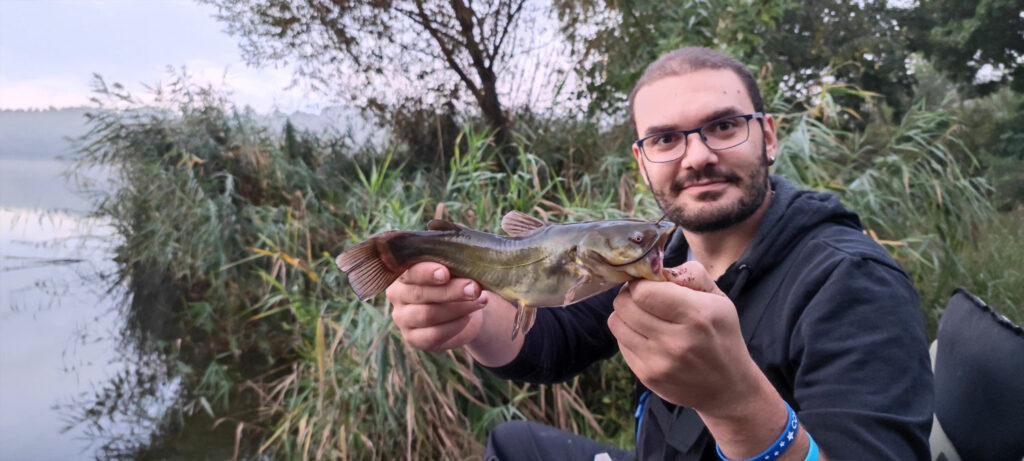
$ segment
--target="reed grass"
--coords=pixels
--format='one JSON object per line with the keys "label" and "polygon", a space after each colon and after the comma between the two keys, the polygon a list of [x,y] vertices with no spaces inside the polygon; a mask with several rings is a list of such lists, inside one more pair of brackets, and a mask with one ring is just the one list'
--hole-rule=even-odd
{"label": "reed grass", "polygon": [[[478,459],[487,433],[496,423],[516,417],[544,422],[625,447],[632,444],[633,420],[630,404],[634,380],[621,358],[610,360],[561,385],[535,386],[499,380],[480,368],[464,350],[430,354],[407,346],[392,323],[384,296],[365,303],[356,299],[332,258],[351,244],[388,229],[419,229],[432,217],[443,217],[476,228],[495,232],[505,211],[520,210],[553,222],[626,217],[656,218],[660,214],[627,154],[629,139],[618,128],[602,132],[586,122],[556,120],[521,131],[515,157],[506,159],[479,124],[467,123],[456,138],[444,141],[437,162],[408,157],[409,146],[354,146],[292,130],[285,141],[212,91],[180,80],[161,90],[156,110],[123,91],[99,82],[98,108],[80,148],[80,163],[117,166],[119,186],[114,194],[99,197],[95,214],[112,220],[119,234],[117,283],[128,284],[133,295],[125,307],[129,335],[139,349],[160,358],[163,382],[175,382],[179,391],[164,419],[202,412],[236,429],[236,456],[287,459]],[[878,124],[856,133],[834,122],[848,111],[823,98],[821,105],[782,116],[782,150],[777,171],[807,187],[835,192],[861,215],[868,231],[908,268],[923,296],[925,311],[935,318],[954,283],[968,283],[981,297],[1021,305],[1020,216],[1016,215],[993,233],[990,191],[984,181],[967,173],[971,157],[956,136],[957,119],[950,113],[918,106],[893,126]],[[86,405],[79,422],[88,420],[89,409],[117,398],[105,392]]]}

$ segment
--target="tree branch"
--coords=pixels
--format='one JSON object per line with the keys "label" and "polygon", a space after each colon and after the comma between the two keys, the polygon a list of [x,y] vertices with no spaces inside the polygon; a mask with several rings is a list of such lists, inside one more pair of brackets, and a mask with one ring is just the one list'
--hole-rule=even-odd
{"label": "tree branch", "polygon": [[474,65],[478,70],[483,69],[492,70],[491,66],[484,61],[480,45],[473,35],[473,20],[474,14],[472,10],[465,5],[462,0],[449,0],[454,11],[456,19],[460,26],[460,33],[466,41],[466,48]]}
{"label": "tree branch", "polygon": [[492,63],[497,59],[497,55],[502,46],[505,39],[508,35],[512,25],[516,22],[516,18],[521,11],[525,3],[525,0],[520,0],[514,10],[509,6],[509,13],[503,29],[498,39],[491,50],[491,56],[490,58]]}
{"label": "tree branch", "polygon": [[[465,49],[466,45],[460,37],[453,35],[444,30],[433,28],[441,37],[462,47]],[[415,12],[397,7],[394,7],[395,11],[416,23],[423,25],[419,12]]]}
{"label": "tree branch", "polygon": [[442,34],[434,28],[432,23],[423,7],[423,0],[416,0],[415,2],[417,9],[418,23],[425,28],[438,44],[445,60],[467,86],[467,88],[482,106],[485,99],[483,94],[476,84],[465,72],[454,58],[454,52],[445,42],[442,38]]}

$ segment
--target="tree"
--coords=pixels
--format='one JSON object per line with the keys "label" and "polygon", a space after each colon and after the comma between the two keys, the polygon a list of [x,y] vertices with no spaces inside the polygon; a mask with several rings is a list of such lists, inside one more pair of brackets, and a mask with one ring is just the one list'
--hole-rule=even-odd
{"label": "tree", "polygon": [[[899,22],[900,10],[889,6],[889,2],[882,0],[851,2],[840,0],[816,0],[790,3],[775,28],[764,37],[764,50],[773,66],[773,75],[781,85],[782,90],[800,97],[807,97],[807,87],[820,84],[821,75],[830,75],[837,83],[851,85],[865,91],[879,93],[889,106],[902,113],[908,109],[912,102],[908,96],[915,82],[908,66],[912,51],[908,46],[905,27]],[[861,96],[848,96],[841,105],[855,108],[859,106]]]}
{"label": "tree", "polygon": [[[907,40],[898,22],[899,12],[881,1],[849,2],[834,0],[740,2],[721,0],[689,0],[669,3],[613,0],[561,0],[556,3],[565,33],[581,52],[590,53],[583,61],[580,69],[594,98],[594,109],[611,112],[623,107],[622,101],[646,64],[662,53],[681,46],[704,46],[724,51],[746,63],[761,81],[761,88],[767,99],[780,90],[787,101],[798,101],[811,95],[811,88],[821,84],[822,75],[830,75],[836,82],[883,94],[889,103],[897,107],[909,105],[905,97],[914,81],[907,73]],[[853,101],[843,101],[844,105],[856,107]]]}
{"label": "tree", "polygon": [[[932,61],[935,67],[960,85],[970,88],[979,94],[987,94],[1008,83],[1016,91],[1024,94],[1024,9],[1019,0],[923,0],[918,8],[907,11],[905,22],[910,26],[913,49],[924,51],[925,56]],[[993,71],[987,77],[978,73],[988,66]]]}
{"label": "tree", "polygon": [[199,0],[218,6],[217,18],[227,23],[229,32],[242,38],[243,55],[253,65],[275,62],[295,62],[300,77],[306,77],[317,88],[336,90],[355,102],[380,111],[413,101],[415,106],[425,104],[437,106],[451,100],[465,102],[467,93],[495,134],[499,144],[508,144],[509,119],[500,98],[499,76],[512,57],[520,28],[531,24],[522,17],[529,12],[525,0],[444,1],[434,0],[373,0],[364,2],[339,0]]}
{"label": "tree", "polygon": [[[761,36],[773,26],[787,0],[772,0],[750,4],[715,0],[687,0],[675,2],[661,2],[621,0],[555,0],[555,7],[565,35],[579,57],[578,71],[584,82],[586,95],[591,102],[591,111],[617,114],[625,108],[625,98],[645,67],[661,54],[682,46],[704,46],[723,50],[741,59],[755,57],[762,44]],[[747,60],[748,65],[759,66],[762,62]]]}

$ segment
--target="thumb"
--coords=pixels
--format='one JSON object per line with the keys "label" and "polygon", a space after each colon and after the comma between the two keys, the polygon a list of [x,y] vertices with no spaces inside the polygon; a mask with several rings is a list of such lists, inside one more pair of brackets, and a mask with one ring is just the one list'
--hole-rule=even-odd
{"label": "thumb", "polygon": [[664,273],[668,281],[675,283],[680,286],[686,287],[694,290],[726,297],[725,293],[721,291],[711,276],[702,264],[696,261],[689,261],[681,265],[673,268],[665,269]]}

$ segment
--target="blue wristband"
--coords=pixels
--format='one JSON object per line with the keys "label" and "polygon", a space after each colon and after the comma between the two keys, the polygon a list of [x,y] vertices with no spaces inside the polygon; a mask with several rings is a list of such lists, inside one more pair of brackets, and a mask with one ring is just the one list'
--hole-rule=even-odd
{"label": "blue wristband", "polygon": [[[765,451],[747,460],[748,461],[771,461],[775,460],[789,448],[796,437],[799,426],[799,422],[796,414],[789,404],[784,401],[788,414],[788,419],[783,431],[773,444]],[[719,446],[716,441],[716,451],[719,457],[724,461],[732,461],[723,454]],[[817,452],[816,447],[812,440],[811,445],[814,452],[814,459],[817,460]]]}
{"label": "blue wristband", "polygon": [[809,432],[804,431],[808,434],[807,435],[809,442],[809,450],[807,455],[804,461],[818,461],[819,457],[819,449],[817,445],[814,441]]}
{"label": "blue wristband", "polygon": [[635,413],[635,417],[637,420],[636,437],[635,445],[639,448],[641,430],[643,421],[643,418],[651,392],[650,390],[645,390],[640,396],[638,405]]}

